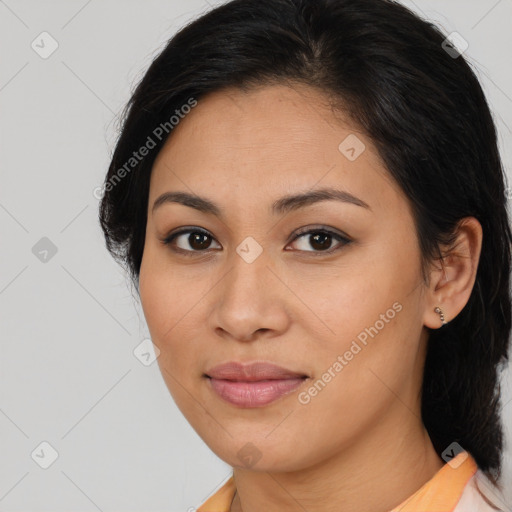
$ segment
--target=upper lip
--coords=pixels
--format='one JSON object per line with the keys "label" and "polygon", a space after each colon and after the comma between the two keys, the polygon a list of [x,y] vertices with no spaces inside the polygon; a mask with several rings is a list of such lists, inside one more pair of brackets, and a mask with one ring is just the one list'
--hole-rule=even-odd
{"label": "upper lip", "polygon": [[307,375],[287,369],[271,363],[263,362],[259,361],[251,363],[243,363],[235,361],[231,361],[216,366],[207,371],[206,375],[211,378],[228,380],[243,381],[275,380],[307,377]]}

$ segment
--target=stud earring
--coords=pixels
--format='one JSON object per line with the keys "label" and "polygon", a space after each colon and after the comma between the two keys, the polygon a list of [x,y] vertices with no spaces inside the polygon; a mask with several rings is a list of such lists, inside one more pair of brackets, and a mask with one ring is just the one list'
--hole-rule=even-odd
{"label": "stud earring", "polygon": [[446,320],[445,322],[444,314],[441,308],[437,306],[437,307],[434,308],[434,311],[440,315],[440,319],[443,325],[447,324]]}

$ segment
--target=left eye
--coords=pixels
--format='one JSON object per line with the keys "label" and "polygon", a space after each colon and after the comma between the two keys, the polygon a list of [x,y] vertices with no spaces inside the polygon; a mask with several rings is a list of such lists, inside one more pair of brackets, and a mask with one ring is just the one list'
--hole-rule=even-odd
{"label": "left eye", "polygon": [[[325,252],[330,253],[351,242],[349,239],[343,236],[329,230],[322,230],[314,229],[297,235],[293,240],[293,242],[302,238],[306,238],[303,242],[303,247],[298,249],[307,251],[305,252]],[[334,240],[340,242],[339,246],[332,249],[331,245]],[[311,251],[304,248],[307,244],[317,250]]]}

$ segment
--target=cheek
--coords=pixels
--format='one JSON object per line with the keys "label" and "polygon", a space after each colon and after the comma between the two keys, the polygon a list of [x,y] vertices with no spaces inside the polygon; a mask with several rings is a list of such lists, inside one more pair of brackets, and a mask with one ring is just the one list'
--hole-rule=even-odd
{"label": "cheek", "polygon": [[[381,262],[373,262],[369,261],[329,271],[329,275],[321,276],[317,274],[311,279],[305,279],[303,273],[300,284],[300,296],[308,307],[307,316],[310,320],[311,326],[315,326],[320,334],[340,342],[340,347],[334,348],[342,348],[346,341],[353,338],[380,319],[380,315],[385,313],[392,307],[395,302],[403,297],[402,285],[394,270]],[[394,316],[394,310],[390,314]]]}
{"label": "cheek", "polygon": [[177,291],[176,282],[169,273],[155,271],[159,267],[152,264],[148,257],[141,266],[139,285],[140,299],[152,341],[160,352],[157,361],[161,374],[174,401],[187,418],[197,413],[194,409],[194,401],[189,398],[198,369],[194,364],[194,356],[197,352],[187,338],[186,327],[186,314],[190,307],[184,295],[187,291],[181,290]]}
{"label": "cheek", "polygon": [[152,341],[160,351],[158,361],[163,375],[174,395],[176,385],[170,375],[178,377],[180,381],[191,376],[190,369],[194,367],[194,359],[201,350],[199,346],[201,338],[194,335],[194,326],[199,325],[194,315],[198,310],[197,303],[200,297],[199,287],[191,285],[191,281],[174,267],[170,268],[160,256],[153,258],[151,251],[144,253],[139,280],[139,290],[141,303]]}
{"label": "cheek", "polygon": [[145,318],[152,336],[153,342],[157,342],[156,338],[160,338],[162,327],[162,323],[165,317],[164,313],[165,309],[165,297],[162,296],[162,281],[158,279],[156,274],[149,264],[145,263],[143,259],[139,279],[139,291],[141,303],[144,313]]}
{"label": "cheek", "polygon": [[179,344],[172,341],[178,339],[175,335],[177,330],[176,326],[180,318],[175,298],[173,301],[171,290],[171,283],[163,273],[157,271],[158,266],[153,263],[146,252],[143,258],[139,279],[139,289],[140,299],[145,318],[153,344],[157,347],[160,352],[157,361],[160,367],[162,374],[168,385],[172,386],[172,380],[166,372],[173,374],[177,370],[171,366],[176,359]]}
{"label": "cheek", "polygon": [[[397,383],[397,372],[404,375],[414,366],[421,326],[421,288],[415,256],[403,251],[411,259],[397,258],[397,248],[390,248],[380,252],[368,251],[367,257],[360,257],[358,262],[331,272],[332,279],[320,279],[303,282],[301,296],[308,305],[312,340],[316,340],[308,349],[315,354],[317,371],[326,372],[329,368],[336,376],[328,386],[335,392],[331,399],[338,397],[343,401],[352,402],[351,397],[355,399],[352,405],[357,408],[361,403],[370,404],[375,396],[375,386],[385,392],[384,386],[370,370],[381,376],[385,382]],[[342,358],[341,364],[337,356]]]}
{"label": "cheek", "polygon": [[187,292],[187,287],[183,286],[182,281],[174,268],[170,267],[168,263],[162,255],[162,251],[154,248],[151,243],[146,243],[141,264],[139,280],[139,290],[141,303],[148,326],[152,334],[160,342],[164,341],[163,336],[178,320],[184,313],[180,315]]}
{"label": "cheek", "polygon": [[178,293],[170,292],[170,287],[171,283],[167,280],[159,279],[155,276],[145,276],[144,285],[140,287],[140,296],[145,318],[150,332],[153,343],[158,347],[161,352],[161,357],[166,359],[169,351],[175,352],[184,344],[179,344],[181,327],[184,321],[183,319],[186,315],[188,302],[182,292]]}

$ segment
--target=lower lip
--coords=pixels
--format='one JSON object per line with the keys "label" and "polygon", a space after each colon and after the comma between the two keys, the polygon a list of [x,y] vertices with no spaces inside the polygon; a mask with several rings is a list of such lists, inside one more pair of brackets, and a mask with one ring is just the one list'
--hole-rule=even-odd
{"label": "lower lip", "polygon": [[259,407],[264,406],[295,390],[303,383],[306,378],[299,378],[276,380],[272,380],[248,382],[224,380],[220,379],[208,378],[211,384],[212,389],[223,399],[232,404],[243,407]]}

